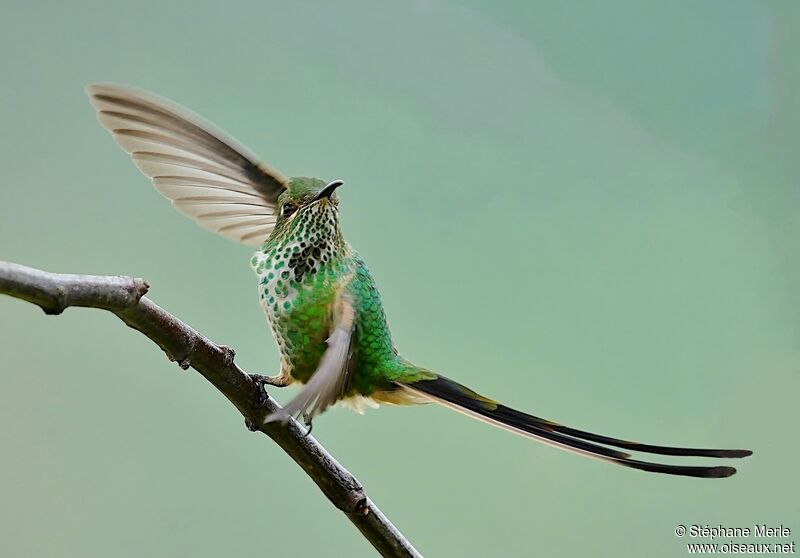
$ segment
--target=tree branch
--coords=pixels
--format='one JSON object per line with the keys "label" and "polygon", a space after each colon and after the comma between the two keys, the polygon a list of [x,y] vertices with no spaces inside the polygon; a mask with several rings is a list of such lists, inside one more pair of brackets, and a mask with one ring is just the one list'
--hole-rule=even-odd
{"label": "tree branch", "polygon": [[[384,557],[417,557],[421,556],[367,496],[359,481],[343,467],[312,436],[307,436],[296,421],[264,423],[265,417],[280,408],[245,372],[234,363],[234,351],[228,347],[217,345],[145,297],[148,287],[144,280],[121,276],[94,276],[51,273],[13,263],[0,261],[0,293],[28,301],[39,306],[48,314],[59,314],[71,306],[98,308],[112,312],[130,327],[139,331],[157,344],[171,361],[176,361],[183,369],[194,368],[228,398],[250,424],[271,438],[305,471],[334,505],[341,510],[379,552]],[[267,403],[257,409],[255,403],[265,398]]]}

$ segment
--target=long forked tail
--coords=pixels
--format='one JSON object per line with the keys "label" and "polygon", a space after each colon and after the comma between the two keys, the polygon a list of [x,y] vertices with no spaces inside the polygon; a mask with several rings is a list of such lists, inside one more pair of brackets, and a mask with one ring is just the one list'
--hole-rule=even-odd
{"label": "long forked tail", "polygon": [[706,478],[724,478],[735,474],[736,468],[728,466],[696,466],[663,464],[633,459],[631,454],[612,448],[620,448],[645,453],[675,456],[696,456],[718,458],[739,458],[751,455],[753,451],[737,449],[708,449],[661,446],[641,443],[614,438],[572,428],[510,408],[485,397],[458,383],[442,376],[416,381],[412,383],[397,383],[398,386],[426,399],[493,425],[562,449],[631,468],[657,473]]}

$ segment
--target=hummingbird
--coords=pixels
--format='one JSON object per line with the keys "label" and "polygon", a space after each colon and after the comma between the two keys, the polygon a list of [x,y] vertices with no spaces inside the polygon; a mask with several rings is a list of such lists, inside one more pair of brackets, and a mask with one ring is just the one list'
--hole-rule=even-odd
{"label": "hummingbird", "polygon": [[378,289],[364,261],[344,238],[340,227],[338,190],[344,181],[304,177],[287,177],[261,162],[251,151],[198,115],[166,99],[138,89],[114,84],[92,84],[85,88],[100,123],[173,206],[205,228],[233,240],[258,248],[249,262],[257,277],[257,293],[280,353],[279,370],[274,376],[253,375],[262,391],[265,385],[280,387],[300,384],[299,392],[284,408],[266,418],[270,421],[303,417],[310,430],[312,418],[336,403],[348,404],[356,409],[382,404],[405,405],[433,402],[495,426],[568,451],[626,467],[656,473],[707,478],[726,478],[736,473],[735,467],[675,464],[646,461],[632,453],[719,458],[742,458],[752,454],[751,450],[685,448],[640,443],[573,428],[508,407],[442,375],[412,363],[398,352],[392,339]]}

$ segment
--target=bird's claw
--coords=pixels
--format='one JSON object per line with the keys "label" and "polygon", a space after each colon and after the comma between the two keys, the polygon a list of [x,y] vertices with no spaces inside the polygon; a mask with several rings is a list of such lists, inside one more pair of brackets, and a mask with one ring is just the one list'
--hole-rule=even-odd
{"label": "bird's claw", "polygon": [[309,413],[303,412],[302,415],[304,424],[307,428],[306,432],[303,437],[306,438],[311,434],[313,428],[312,417]]}
{"label": "bird's claw", "polygon": [[267,404],[269,397],[265,389],[265,385],[273,385],[271,382],[272,378],[271,377],[259,374],[250,374],[250,379],[256,384],[256,397],[253,405],[253,409],[259,409],[264,408]]}
{"label": "bird's claw", "polygon": [[263,408],[266,404],[269,398],[265,391],[264,387],[268,385],[274,387],[287,387],[292,381],[291,376],[284,372],[282,372],[273,376],[269,376],[258,374],[249,374],[249,376],[256,385],[258,390],[258,398],[255,402],[255,409]]}

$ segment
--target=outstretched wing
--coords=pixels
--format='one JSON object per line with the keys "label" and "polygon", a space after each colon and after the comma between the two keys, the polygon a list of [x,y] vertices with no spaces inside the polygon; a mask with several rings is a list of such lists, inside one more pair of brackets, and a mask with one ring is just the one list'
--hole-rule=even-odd
{"label": "outstretched wing", "polygon": [[131,155],[135,164],[152,182],[156,189],[169,199],[178,210],[197,221],[201,226],[233,240],[252,245],[261,245],[271,231],[277,218],[277,198],[286,186],[286,179],[277,172],[260,163],[249,150],[198,116],[181,107],[155,95],[119,85],[95,84],[85,88],[92,104],[96,108],[98,120],[111,134],[122,149]]}
{"label": "outstretched wing", "polygon": [[341,398],[347,385],[349,364],[351,353],[351,342],[354,325],[355,311],[352,298],[346,291],[346,286],[349,281],[345,281],[337,296],[334,306],[332,331],[327,341],[328,346],[319,363],[315,372],[296,396],[279,411],[267,417],[266,422],[286,419],[303,415],[309,420],[314,416],[322,412]]}

